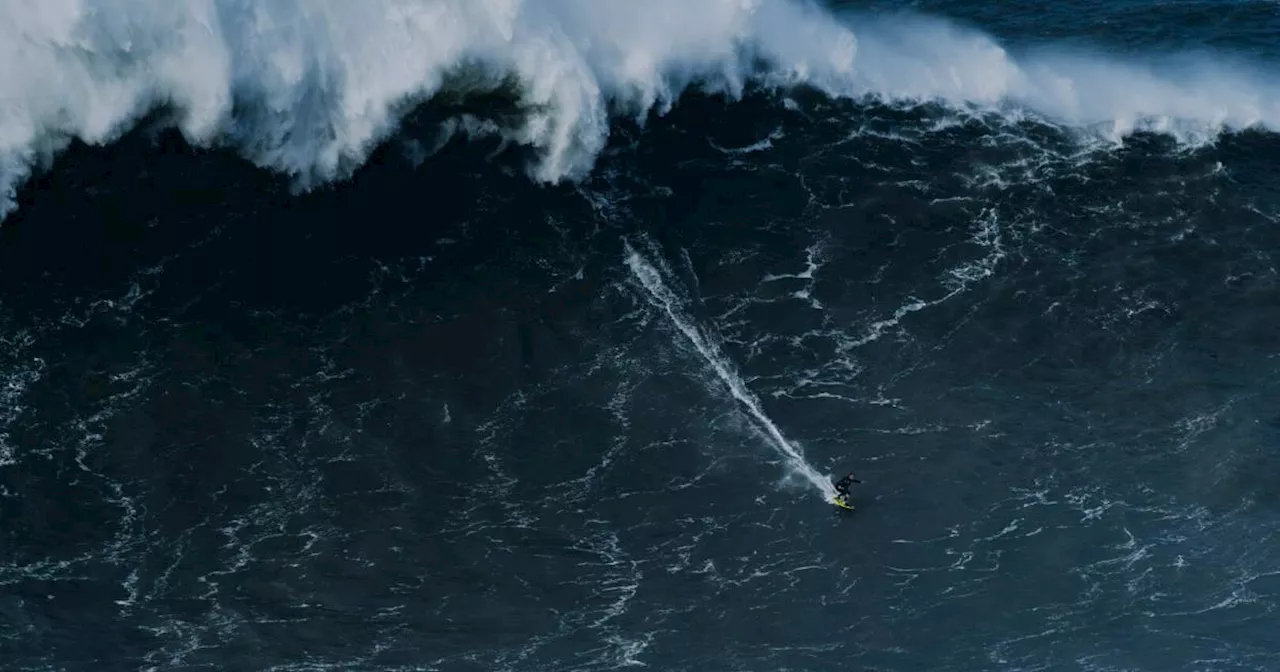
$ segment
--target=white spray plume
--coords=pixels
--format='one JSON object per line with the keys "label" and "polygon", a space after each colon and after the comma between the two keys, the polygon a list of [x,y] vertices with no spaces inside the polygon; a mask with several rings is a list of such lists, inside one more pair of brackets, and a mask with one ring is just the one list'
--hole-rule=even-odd
{"label": "white spray plume", "polygon": [[[1276,90],[1267,79],[1204,58],[1191,68],[1126,65],[1104,57],[1038,55],[1019,63],[991,39],[938,21],[917,19],[838,20],[825,10],[800,0],[359,0],[0,0],[0,218],[12,209],[14,192],[37,162],[51,157],[74,137],[89,143],[107,143],[163,104],[179,112],[179,129],[193,144],[229,144],[257,165],[294,176],[302,187],[349,175],[396,127],[411,105],[430,99],[461,75],[475,89],[515,82],[523,112],[521,127],[501,129],[510,139],[534,147],[540,158],[530,175],[545,182],[584,176],[607,140],[611,113],[643,116],[666,110],[688,86],[699,85],[736,97],[751,80],[766,85],[808,84],[835,96],[877,96],[887,100],[935,99],[948,104],[1026,108],[1049,120],[1076,125],[1106,124],[1113,134],[1140,128],[1202,134],[1257,124],[1273,127],[1280,119]],[[468,123],[464,128],[492,133],[493,125]]]}

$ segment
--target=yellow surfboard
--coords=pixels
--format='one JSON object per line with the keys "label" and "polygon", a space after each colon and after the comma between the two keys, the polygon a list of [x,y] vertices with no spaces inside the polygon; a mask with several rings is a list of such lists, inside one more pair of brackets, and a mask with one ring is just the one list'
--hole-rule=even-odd
{"label": "yellow surfboard", "polygon": [[853,506],[841,498],[837,496],[829,500],[835,505],[848,510],[854,510]]}

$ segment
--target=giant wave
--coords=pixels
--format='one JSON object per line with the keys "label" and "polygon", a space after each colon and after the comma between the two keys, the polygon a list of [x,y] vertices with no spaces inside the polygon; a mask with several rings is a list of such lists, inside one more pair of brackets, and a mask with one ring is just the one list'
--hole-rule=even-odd
{"label": "giant wave", "polygon": [[736,99],[751,85],[769,88],[810,87],[831,96],[909,104],[932,102],[1037,119],[1116,139],[1138,130],[1174,133],[1181,139],[1204,140],[1226,130],[1280,125],[1280,99],[1272,78],[1216,55],[1124,63],[1102,56],[1041,49],[1016,56],[987,36],[935,18],[845,16],[799,0],[653,0],[621,3],[584,0],[192,0],[177,3],[164,0],[0,0],[0,219],[13,210],[17,187],[75,138],[89,144],[107,144],[160,109],[193,145],[232,147],[256,165],[291,176],[301,189],[351,175],[414,107],[447,92],[465,97],[472,92],[512,91],[520,112],[515,118],[487,119],[470,111],[442,123],[442,132],[498,136],[535,150],[530,176],[549,183],[586,175],[607,142],[612,117],[663,114],[691,86]]}

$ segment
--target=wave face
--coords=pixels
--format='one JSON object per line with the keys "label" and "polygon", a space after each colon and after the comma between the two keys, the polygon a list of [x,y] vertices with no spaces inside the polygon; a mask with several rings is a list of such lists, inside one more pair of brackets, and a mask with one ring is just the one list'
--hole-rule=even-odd
{"label": "wave face", "polygon": [[349,175],[396,129],[408,110],[442,95],[510,90],[521,111],[514,121],[467,114],[440,125],[441,132],[499,136],[537,150],[530,176],[546,182],[583,177],[607,142],[613,114],[643,119],[652,112],[666,112],[690,86],[739,97],[746,86],[812,87],[834,96],[984,108],[1082,128],[1112,140],[1139,129],[1169,132],[1189,141],[1202,141],[1225,129],[1275,125],[1280,119],[1280,100],[1274,78],[1210,56],[1125,63],[1097,55],[1041,50],[1015,57],[987,35],[921,17],[861,18],[790,0],[660,0],[621,3],[587,0],[281,0],[266,3],[247,0],[53,0],[36,5],[20,0],[3,0],[0,14],[0,216],[12,210],[14,195],[33,167],[76,139],[90,144],[109,143],[143,117],[163,107],[192,144],[231,146],[256,165],[289,175],[302,188]]}
{"label": "wave face", "polygon": [[[0,669],[20,671],[185,670],[537,672],[780,670],[1280,670],[1275,631],[1280,605],[1280,149],[1269,77],[1223,53],[1280,54],[1280,16],[1274,3],[927,0],[917,8],[955,16],[948,20],[777,2],[598,0],[543,2],[11,2],[0,0],[0,136],[12,211],[0,227]],[[828,505],[833,477],[856,472],[851,511]],[[1126,57],[1064,46],[1076,34],[1124,45]],[[1167,56],[1188,45],[1221,45],[1198,55]]]}

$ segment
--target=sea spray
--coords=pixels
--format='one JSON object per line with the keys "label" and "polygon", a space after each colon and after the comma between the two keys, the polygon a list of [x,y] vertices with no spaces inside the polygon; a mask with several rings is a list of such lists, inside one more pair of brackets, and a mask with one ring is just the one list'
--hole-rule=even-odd
{"label": "sea spray", "polygon": [[828,498],[836,493],[828,476],[821,474],[807,462],[801,449],[788,440],[763,410],[758,399],[748,388],[736,371],[732,363],[721,351],[712,337],[702,332],[691,317],[681,307],[682,300],[663,279],[672,275],[657,257],[652,264],[628,242],[624,242],[627,266],[646,292],[651,303],[662,310],[676,327],[687,339],[758,425],[770,443],[793,470],[814,485]]}
{"label": "sea spray", "polygon": [[614,114],[642,119],[666,112],[691,87],[737,99],[753,84],[766,88],[808,87],[832,96],[913,106],[921,101],[1077,128],[1112,141],[1141,130],[1167,133],[1191,143],[1212,140],[1222,129],[1280,128],[1280,89],[1269,69],[1218,53],[1146,60],[1093,53],[1068,54],[1050,44],[1015,54],[987,35],[928,17],[834,15],[818,3],[798,0],[646,0],[640,3],[599,0],[188,0],[0,0],[0,219],[15,207],[16,190],[38,166],[76,140],[108,145],[156,110],[193,144],[232,148],[257,165],[290,176],[301,189],[352,175],[379,145],[396,135],[410,110],[443,94],[458,100],[501,89],[513,96],[520,113],[493,119],[461,115],[441,127],[471,136],[493,135],[533,149],[529,177],[546,183],[586,176],[609,139]]}

